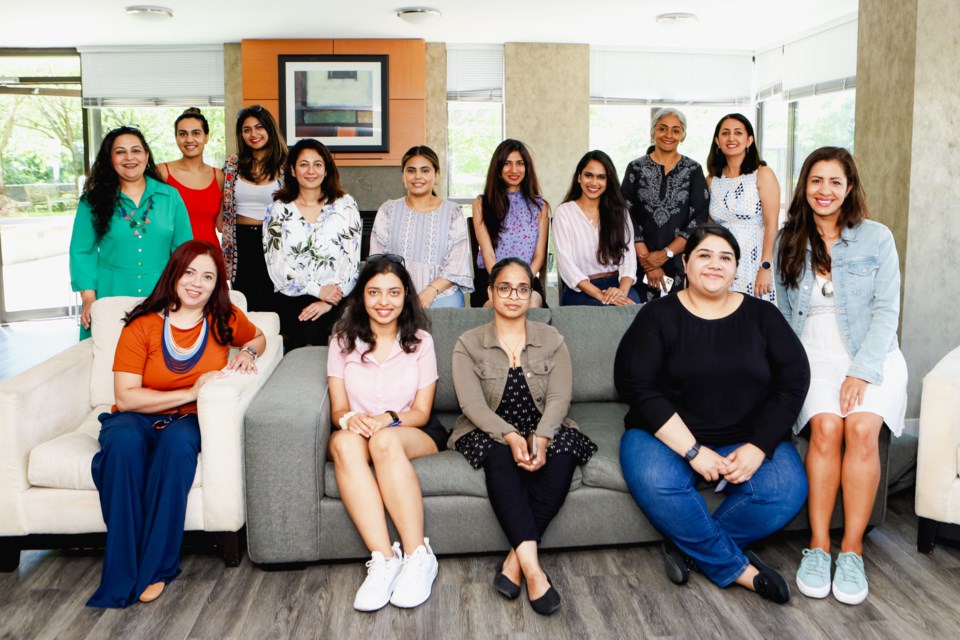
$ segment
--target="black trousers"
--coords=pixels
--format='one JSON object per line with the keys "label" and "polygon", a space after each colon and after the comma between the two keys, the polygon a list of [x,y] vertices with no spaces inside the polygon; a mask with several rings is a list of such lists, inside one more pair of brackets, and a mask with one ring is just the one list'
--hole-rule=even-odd
{"label": "black trousers", "polygon": [[497,519],[511,546],[515,548],[525,541],[532,540],[539,544],[543,534],[562,506],[568,493],[574,471],[579,461],[573,454],[561,453],[550,456],[544,466],[532,473],[519,468],[514,460],[509,445],[496,443],[483,461],[488,495]]}
{"label": "black trousers", "polygon": [[262,241],[262,225],[238,225],[236,227],[236,242],[237,264],[234,288],[244,294],[247,300],[247,307],[249,311],[275,311],[275,305],[274,286],[267,270]]}
{"label": "black trousers", "polygon": [[297,318],[306,306],[318,301],[313,296],[307,295],[293,297],[279,293],[275,293],[275,307],[280,319],[281,329],[284,339],[284,353],[307,345],[318,346],[327,346],[334,325],[339,316],[342,305],[333,306],[329,311],[315,320],[302,321]]}

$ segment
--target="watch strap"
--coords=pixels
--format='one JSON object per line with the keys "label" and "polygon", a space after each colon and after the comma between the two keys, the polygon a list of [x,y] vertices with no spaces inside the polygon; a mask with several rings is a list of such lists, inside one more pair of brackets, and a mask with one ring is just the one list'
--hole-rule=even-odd
{"label": "watch strap", "polygon": [[701,447],[701,443],[697,442],[685,453],[685,457],[687,461],[692,461],[699,454]]}

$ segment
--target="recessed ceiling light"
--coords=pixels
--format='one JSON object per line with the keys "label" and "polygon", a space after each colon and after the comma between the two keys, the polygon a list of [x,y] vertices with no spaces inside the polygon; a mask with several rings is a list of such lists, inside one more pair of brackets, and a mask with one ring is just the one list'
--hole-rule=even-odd
{"label": "recessed ceiling light", "polygon": [[173,17],[173,10],[169,8],[160,6],[138,5],[134,5],[124,8],[127,15],[140,17],[148,19],[155,19],[164,20]]}
{"label": "recessed ceiling light", "polygon": [[425,25],[433,22],[440,18],[442,14],[439,10],[427,7],[410,7],[397,10],[397,17],[413,25]]}
{"label": "recessed ceiling light", "polygon": [[681,26],[690,25],[699,22],[697,15],[692,13],[672,12],[674,13],[666,13],[655,16],[657,23],[666,26]]}

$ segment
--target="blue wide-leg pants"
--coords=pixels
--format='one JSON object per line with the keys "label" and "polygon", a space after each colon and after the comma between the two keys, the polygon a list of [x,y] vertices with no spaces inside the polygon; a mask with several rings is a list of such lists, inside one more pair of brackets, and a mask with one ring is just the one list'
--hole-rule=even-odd
{"label": "blue wide-leg pants", "polygon": [[200,443],[200,433],[197,414],[187,414],[170,422],[162,429],[153,428],[154,423],[164,417],[130,412],[101,413],[100,450],[95,456],[92,465],[93,478],[98,489],[103,517],[108,529],[100,586],[86,605],[94,607],[125,607],[136,602],[148,585],[158,582],[170,583],[180,572],[180,553],[188,494],[195,476]]}

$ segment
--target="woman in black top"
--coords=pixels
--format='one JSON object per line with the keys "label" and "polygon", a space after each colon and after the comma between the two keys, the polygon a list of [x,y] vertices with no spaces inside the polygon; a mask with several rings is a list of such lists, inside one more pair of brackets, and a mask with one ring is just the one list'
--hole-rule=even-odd
{"label": "woman in black top", "polygon": [[[668,575],[677,585],[687,582],[687,556],[718,586],[725,587],[734,582],[780,604],[789,600],[789,587],[780,575],[743,547],[782,528],[801,508],[808,492],[801,460],[787,437],[803,403],[811,375],[802,345],[774,306],[729,290],[735,275],[740,252],[734,236],[722,226],[705,225],[692,232],[683,255],[688,289],[643,307],[621,340],[615,363],[615,379],[620,396],[630,405],[620,449],[621,465],[629,490],[649,519],[676,547],[664,551]],[[712,515],[696,487],[701,480],[717,483],[716,491],[725,493],[725,500]]]}
{"label": "woman in black top", "polygon": [[621,190],[626,200],[634,228],[638,267],[636,290],[644,302],[664,292],[681,291],[684,272],[681,258],[688,236],[694,228],[707,222],[709,203],[709,196],[703,171],[698,162],[678,152],[678,147],[686,135],[686,119],[683,113],[674,108],[664,108],[655,114],[651,130],[652,150],[629,164],[625,172]]}

